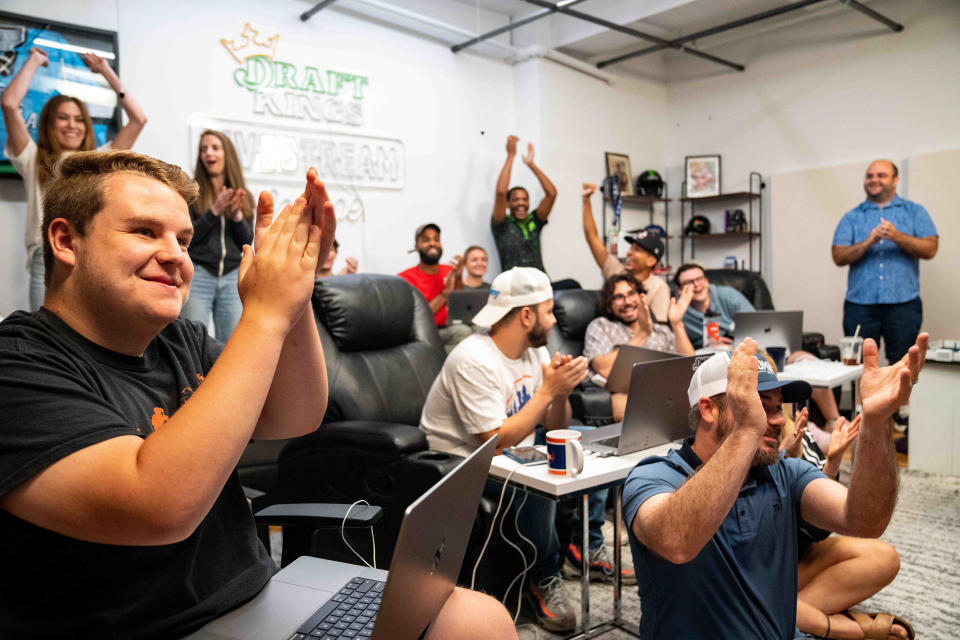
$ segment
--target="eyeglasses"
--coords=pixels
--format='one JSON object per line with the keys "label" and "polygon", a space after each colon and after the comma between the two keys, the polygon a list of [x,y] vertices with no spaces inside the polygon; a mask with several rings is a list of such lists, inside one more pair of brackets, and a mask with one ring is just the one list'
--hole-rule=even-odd
{"label": "eyeglasses", "polygon": [[703,275],[698,277],[688,280],[684,282],[679,282],[678,285],[682,288],[688,285],[694,285],[704,283],[708,280],[705,275]]}
{"label": "eyeglasses", "polygon": [[616,294],[611,297],[611,302],[617,303],[622,302],[630,298],[634,298],[639,296],[640,292],[633,289],[630,293],[626,294]]}

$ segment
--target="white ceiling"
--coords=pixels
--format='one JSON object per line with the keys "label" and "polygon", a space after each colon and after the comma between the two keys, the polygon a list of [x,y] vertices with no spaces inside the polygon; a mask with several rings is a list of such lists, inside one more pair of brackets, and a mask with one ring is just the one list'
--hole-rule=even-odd
{"label": "white ceiling", "polygon": [[[565,0],[571,9],[666,40],[670,40],[791,4],[795,0]],[[384,12],[403,13],[402,27],[451,45],[462,43],[475,36],[541,12],[545,9],[523,0],[339,0],[330,6],[353,12],[371,14],[382,20]],[[570,16],[555,13],[463,50],[473,54],[510,58],[530,47],[558,51],[590,65],[648,47],[654,43]],[[744,66],[749,62],[742,43],[772,34],[791,43],[808,31],[813,38],[821,31],[831,29],[840,15],[848,30],[852,24],[858,32],[854,36],[893,33],[889,28],[847,6],[840,0],[824,0],[813,5],[691,42],[685,46]],[[605,66],[605,72],[668,79],[690,73],[736,73],[734,69],[673,49],[667,49]],[[896,0],[860,0],[893,20],[897,21]],[[419,15],[423,20],[423,28],[413,26]]]}

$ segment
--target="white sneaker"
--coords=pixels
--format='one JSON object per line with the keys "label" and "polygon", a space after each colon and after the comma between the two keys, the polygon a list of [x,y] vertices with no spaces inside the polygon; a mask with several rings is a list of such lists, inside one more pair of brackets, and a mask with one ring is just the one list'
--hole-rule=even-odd
{"label": "white sneaker", "polygon": [[[602,526],[602,530],[604,538],[604,544],[613,546],[614,542],[614,524],[612,521],[606,520]],[[621,526],[620,545],[624,546],[628,545],[628,539],[627,526],[623,523]]]}

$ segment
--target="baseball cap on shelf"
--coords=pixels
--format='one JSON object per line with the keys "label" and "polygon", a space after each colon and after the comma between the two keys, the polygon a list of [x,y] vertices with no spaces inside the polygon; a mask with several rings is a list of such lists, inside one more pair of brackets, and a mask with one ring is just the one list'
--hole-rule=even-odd
{"label": "baseball cap on shelf", "polygon": [[637,234],[625,237],[624,240],[639,247],[648,253],[654,256],[658,261],[662,258],[664,251],[664,245],[658,234],[644,230]]}
{"label": "baseball cap on shelf", "polygon": [[[723,351],[717,353],[702,363],[694,373],[688,388],[688,398],[690,406],[694,406],[701,397],[709,397],[726,392],[727,386],[727,372],[731,359],[731,353]],[[779,380],[772,367],[761,355],[757,354],[758,366],[758,378],[757,391],[763,391],[780,388],[784,402],[798,402],[809,398],[812,390],[810,383],[801,380],[783,381]]]}
{"label": "baseball cap on shelf", "polygon": [[[433,223],[428,223],[418,226],[415,232],[414,241],[415,245],[424,231],[428,229],[433,229],[439,234],[441,233],[441,229],[437,224]],[[416,247],[408,251],[408,253],[412,253],[416,251]]]}
{"label": "baseball cap on shelf", "polygon": [[491,285],[488,301],[472,320],[473,324],[482,327],[490,327],[501,319],[512,309],[516,307],[538,304],[553,298],[553,290],[548,276],[538,269],[527,267],[514,267],[496,277]]}

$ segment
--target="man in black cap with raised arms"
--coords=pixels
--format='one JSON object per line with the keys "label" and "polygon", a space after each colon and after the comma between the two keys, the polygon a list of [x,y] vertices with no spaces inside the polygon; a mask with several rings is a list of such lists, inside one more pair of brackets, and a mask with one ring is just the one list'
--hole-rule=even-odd
{"label": "man in black cap with raised arms", "polygon": [[668,322],[668,312],[670,304],[670,288],[664,279],[652,273],[664,254],[664,242],[655,234],[643,232],[623,238],[630,244],[624,263],[608,252],[603,241],[599,236],[593,216],[590,198],[596,191],[596,185],[589,183],[582,183],[582,210],[584,235],[596,263],[601,268],[604,281],[617,274],[628,273],[641,283],[646,293],[646,302],[657,321],[663,323]]}

